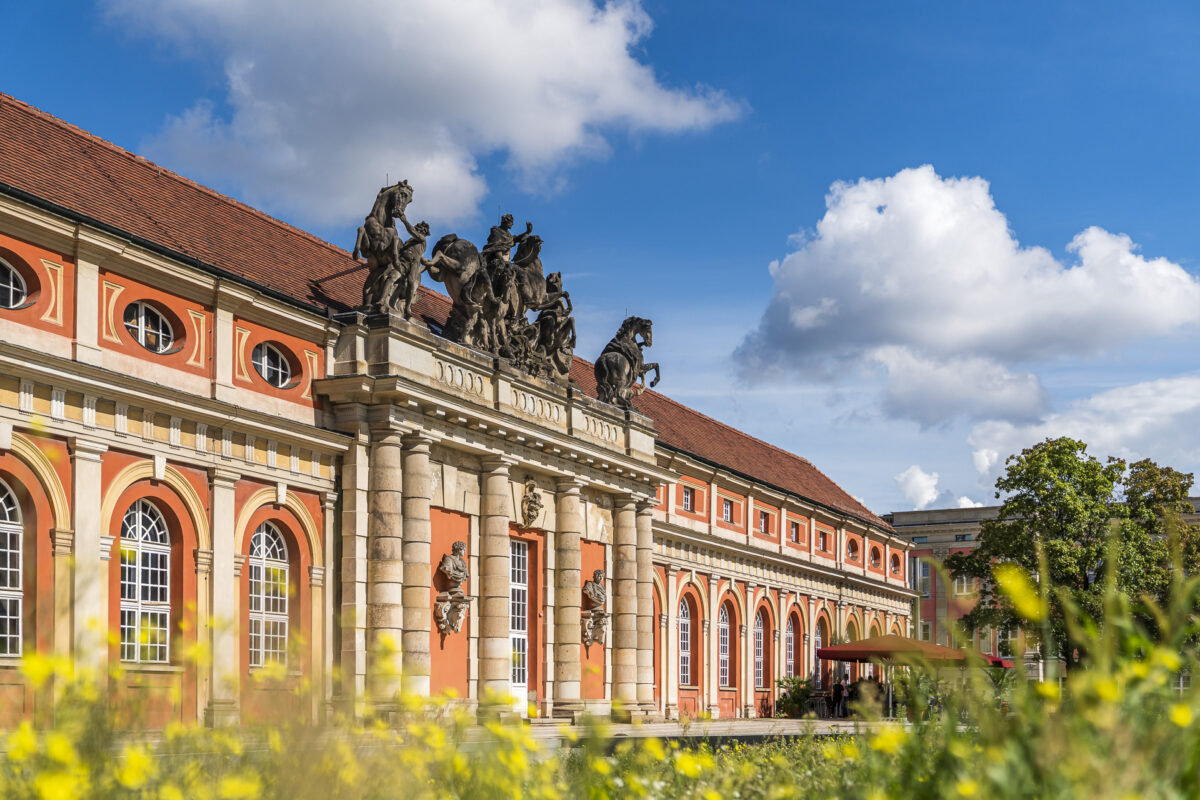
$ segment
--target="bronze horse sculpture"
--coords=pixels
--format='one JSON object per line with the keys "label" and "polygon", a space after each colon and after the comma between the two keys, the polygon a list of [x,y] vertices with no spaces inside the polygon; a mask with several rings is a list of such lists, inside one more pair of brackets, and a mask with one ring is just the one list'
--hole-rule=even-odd
{"label": "bronze horse sculpture", "polygon": [[[632,316],[625,319],[617,333],[605,348],[595,364],[594,373],[596,379],[598,397],[601,401],[627,409],[631,408],[631,399],[646,388],[645,375],[653,369],[655,377],[648,387],[656,386],[660,379],[659,365],[655,363],[644,363],[642,349],[652,345],[652,320]],[[640,389],[636,384],[641,380]]]}

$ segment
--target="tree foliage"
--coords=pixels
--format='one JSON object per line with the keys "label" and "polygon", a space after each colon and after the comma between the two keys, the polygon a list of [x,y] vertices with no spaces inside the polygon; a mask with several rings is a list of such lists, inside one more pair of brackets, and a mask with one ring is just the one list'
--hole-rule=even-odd
{"label": "tree foliage", "polygon": [[[1195,527],[1182,524],[1181,516],[1193,510],[1187,499],[1194,477],[1146,459],[1130,464],[1113,457],[1104,462],[1089,454],[1085,443],[1064,437],[1046,440],[1008,458],[1005,474],[996,481],[996,497],[1004,499],[996,519],[982,523],[978,548],[947,558],[947,568],[953,576],[979,578],[978,604],[961,622],[969,630],[985,626],[1025,630],[1028,639],[1037,642],[1042,630],[1048,630],[1055,642],[1066,642],[1066,605],[1071,604],[1094,620],[1103,618],[1105,573],[1112,563],[1116,588],[1145,627],[1154,629],[1154,616],[1147,601],[1162,604],[1169,592],[1175,570],[1195,571],[1200,562],[1200,538]],[[1048,628],[1030,626],[995,585],[991,571],[998,562],[1015,562],[1040,584],[1044,578],[1057,589],[1049,595]],[[1181,558],[1172,559],[1171,533],[1179,535]],[[1069,664],[1086,655],[1074,648],[1062,654]],[[1044,556],[1045,577],[1038,557],[1039,544]]]}

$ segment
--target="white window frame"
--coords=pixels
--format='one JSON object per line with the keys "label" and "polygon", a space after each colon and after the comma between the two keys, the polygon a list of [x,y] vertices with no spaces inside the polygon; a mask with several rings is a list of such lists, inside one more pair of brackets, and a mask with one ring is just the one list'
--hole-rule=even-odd
{"label": "white window frame", "polygon": [[132,503],[122,520],[120,546],[120,659],[128,663],[169,663],[171,631],[171,543],[165,519],[155,503],[143,498]]}
{"label": "white window frame", "polygon": [[252,537],[250,554],[246,565],[249,581],[248,602],[249,624],[249,667],[257,668],[272,664],[288,665],[287,649],[289,626],[289,559],[285,540],[277,526],[266,520],[256,530]]}
{"label": "white window frame", "polygon": [[694,493],[695,491],[693,487],[684,486],[682,490],[682,509],[689,512],[695,512]]}
{"label": "white window frame", "polygon": [[1012,637],[1013,631],[1009,628],[999,628],[996,632],[996,654],[1001,657],[1009,657],[1013,654],[1012,645]]}
{"label": "white window frame", "polygon": [[917,588],[920,594],[924,597],[931,597],[931,565],[925,561],[920,561],[918,564],[918,571]]}
{"label": "white window frame", "polygon": [[770,534],[770,521],[771,517],[770,512],[761,510],[759,512],[759,532],[763,534]]}
{"label": "white window frame", "polygon": [[276,388],[286,388],[292,380],[292,370],[290,361],[279,347],[269,342],[261,342],[253,348],[251,361],[256,371],[265,382]]}
{"label": "white window frame", "polygon": [[973,594],[973,579],[969,576],[959,576],[954,578],[954,582],[953,591],[955,596],[963,596]]}
{"label": "white window frame", "polygon": [[733,523],[733,500],[726,498],[722,498],[722,521],[729,523]]}
{"label": "white window frame", "polygon": [[765,688],[765,625],[764,612],[760,609],[756,615],[754,634],[754,655],[755,661],[754,666],[755,686],[758,690]]}
{"label": "white window frame", "polygon": [[789,533],[791,542],[798,544],[800,543],[800,523],[792,519],[789,523]]}
{"label": "white window frame", "polygon": [[722,604],[719,611],[718,620],[718,678],[719,688],[731,688],[730,623],[727,605]]}
{"label": "white window frame", "polygon": [[0,301],[0,309],[12,310],[20,307],[26,300],[28,296],[28,288],[24,279],[20,272],[7,261],[0,259],[0,297],[4,294],[8,295],[7,301]]}
{"label": "white window frame", "polygon": [[818,550],[822,552],[829,552],[828,543],[828,531],[818,527],[816,528],[817,534],[817,538]]}
{"label": "white window frame", "polygon": [[529,585],[528,542],[520,539],[510,539],[510,640],[512,648],[512,667],[510,677],[511,690],[515,700],[521,704],[525,703],[528,690],[528,669]]}
{"label": "white window frame", "polygon": [[679,651],[678,650],[679,681],[681,686],[693,686],[692,678],[691,661],[692,652],[691,641],[691,610],[689,604],[685,598],[680,600],[678,621]]}
{"label": "white window frame", "polygon": [[21,657],[23,647],[23,538],[24,532],[20,506],[16,495],[4,481],[0,480],[0,657]]}
{"label": "white window frame", "polygon": [[[174,343],[175,339],[173,329],[170,322],[164,314],[150,303],[143,301],[136,301],[126,306],[123,318],[125,329],[138,344],[152,353],[161,354],[166,353]],[[129,320],[130,311],[134,311],[134,319]]]}
{"label": "white window frame", "polygon": [[845,558],[849,561],[858,561],[858,555],[861,549],[857,542],[847,537],[845,549]]}
{"label": "white window frame", "polygon": [[932,623],[927,620],[920,622],[919,635],[919,640],[928,642],[932,640]]}
{"label": "white window frame", "polygon": [[794,617],[789,615],[785,631],[785,669],[787,677],[796,677],[794,653],[795,642]]}

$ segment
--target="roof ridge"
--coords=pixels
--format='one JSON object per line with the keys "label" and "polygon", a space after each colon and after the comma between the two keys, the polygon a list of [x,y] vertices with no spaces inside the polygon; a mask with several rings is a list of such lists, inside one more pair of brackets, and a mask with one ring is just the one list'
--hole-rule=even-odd
{"label": "roof ridge", "polygon": [[25,112],[42,118],[76,135],[81,136],[137,164],[153,169],[161,175],[201,192],[219,201],[249,213],[271,224],[326,248],[338,254],[350,255],[347,251],[317,236],[236,199],[213,189],[127,149],[98,135],[62,119],[49,112],[4,92],[0,92],[0,104],[12,104]]}

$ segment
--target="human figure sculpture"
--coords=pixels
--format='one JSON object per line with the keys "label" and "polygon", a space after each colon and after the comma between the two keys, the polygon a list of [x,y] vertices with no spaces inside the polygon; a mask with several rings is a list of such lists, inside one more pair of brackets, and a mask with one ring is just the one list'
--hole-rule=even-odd
{"label": "human figure sculpture", "polygon": [[430,232],[428,224],[422,220],[412,227],[402,214],[399,218],[411,236],[399,249],[394,267],[389,268],[386,272],[375,310],[379,313],[390,312],[398,313],[405,319],[411,318],[413,306],[418,298],[421,275],[425,268],[422,263],[428,236]]}
{"label": "human figure sculpture", "polygon": [[642,350],[652,345],[652,321],[632,316],[625,319],[617,333],[604,349],[594,368],[598,397],[601,401],[627,409],[631,408],[631,399],[646,389],[645,375],[652,370],[656,373],[649,387],[656,386],[660,379],[659,364],[644,362]]}
{"label": "human figure sculpture", "polygon": [[466,545],[464,541],[455,541],[452,546],[452,553],[443,555],[437,571],[445,576],[450,585],[446,590],[438,593],[435,599],[434,610],[435,623],[442,634],[455,633],[459,632],[471,599],[464,592],[460,586],[469,578],[468,564],[465,557]]}
{"label": "human figure sculpture", "polygon": [[522,243],[532,232],[532,224],[526,221],[526,229],[524,233],[514,235],[510,232],[514,222],[512,214],[504,214],[499,225],[493,226],[490,230],[488,240],[481,253],[485,265],[489,265],[493,259],[498,259],[506,262],[510,261],[512,248]]}
{"label": "human figure sculpture", "polygon": [[528,478],[524,485],[524,493],[521,504],[522,510],[522,521],[525,527],[532,527],[536,522],[543,508],[541,495],[533,478]]}
{"label": "human figure sculpture", "polygon": [[581,612],[582,636],[583,645],[590,645],[594,643],[604,644],[605,639],[608,614],[606,610],[607,594],[605,587],[605,570],[598,569],[593,572],[593,578],[585,582],[583,586],[583,595],[589,606]]}

